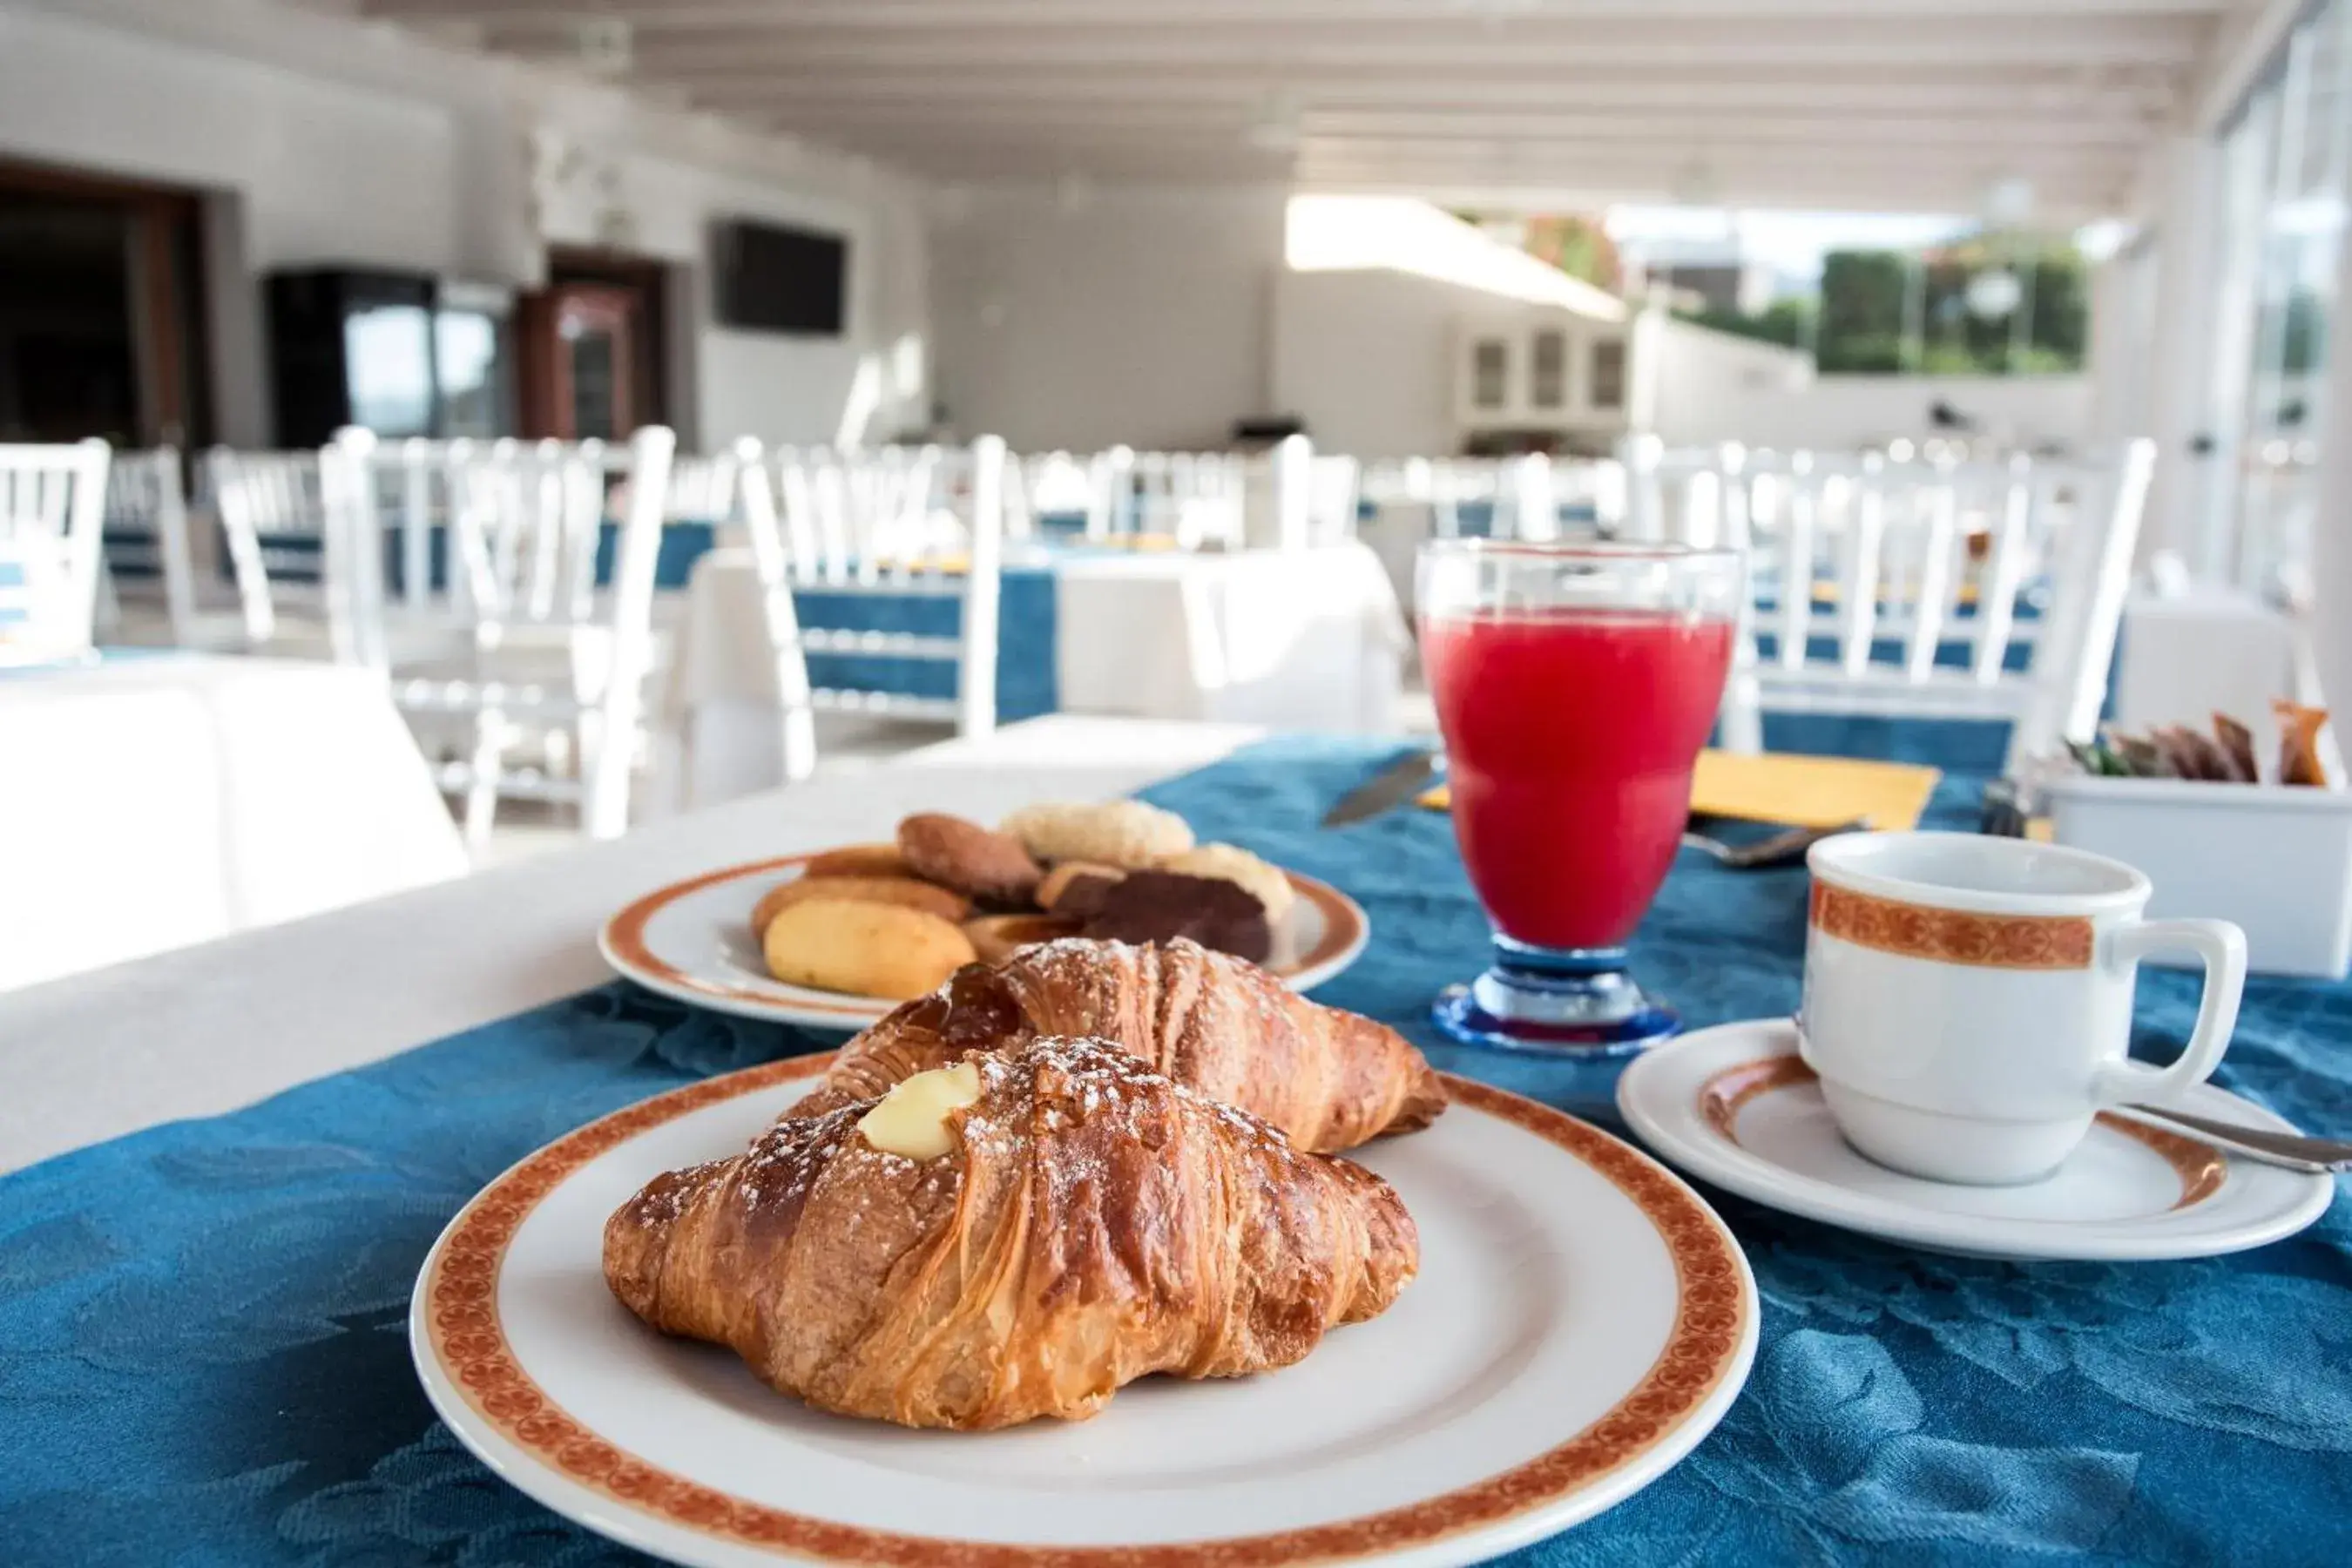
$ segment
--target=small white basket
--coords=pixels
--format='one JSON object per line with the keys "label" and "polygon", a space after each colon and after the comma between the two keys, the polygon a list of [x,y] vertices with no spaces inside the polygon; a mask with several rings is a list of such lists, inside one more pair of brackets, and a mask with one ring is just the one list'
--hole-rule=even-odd
{"label": "small white basket", "polygon": [[2153,918],[2200,916],[2224,919],[2244,929],[2252,970],[2342,980],[2352,964],[2352,794],[2319,787],[2071,775],[2047,780],[2042,790],[2056,842],[2107,856],[2139,868],[2154,884],[2148,913]]}

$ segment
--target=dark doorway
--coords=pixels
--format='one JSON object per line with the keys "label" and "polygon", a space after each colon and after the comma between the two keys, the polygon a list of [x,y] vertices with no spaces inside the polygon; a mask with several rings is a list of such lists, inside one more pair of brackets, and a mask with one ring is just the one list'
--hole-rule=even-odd
{"label": "dark doorway", "polygon": [[558,249],[551,253],[549,284],[520,296],[516,310],[523,434],[532,437],[622,440],[642,425],[669,422],[664,372],[667,362],[666,269],[661,263],[603,253]]}
{"label": "dark doorway", "polygon": [[193,193],[0,162],[0,441],[66,441],[97,436],[129,447],[170,443],[184,449],[211,440],[208,362],[203,323],[199,198]]}

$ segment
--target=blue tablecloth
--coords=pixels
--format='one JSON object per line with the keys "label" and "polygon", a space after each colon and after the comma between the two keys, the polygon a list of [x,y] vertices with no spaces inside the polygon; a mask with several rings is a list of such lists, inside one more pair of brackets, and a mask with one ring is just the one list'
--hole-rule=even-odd
{"label": "blue tablecloth", "polygon": [[[402,1327],[414,1273],[443,1222],[508,1163],[584,1120],[683,1081],[828,1042],[787,1029],[721,1019],[615,985],[287,1093],[235,1115],[155,1129],[0,1180],[0,1561],[27,1568],[100,1564],[603,1564],[639,1561],[560,1520],[490,1477],[432,1417],[411,1371]],[[2234,1258],[2139,1266],[2023,1266],[1944,1258],[1874,1242],[1718,1195],[1755,1268],[1766,1307],[1754,1378],[1720,1428],[1670,1476],[1592,1522],[1515,1556],[1529,1568],[1660,1563],[1992,1563],[2057,1554],[2104,1562],[2338,1565],[2352,1559],[2352,1223],[2342,1205],[2304,1237]],[[1389,752],[1355,742],[1280,741],[1150,793],[1202,828],[1341,884],[1368,906],[1375,934],[1363,960],[1320,995],[1393,1022],[1433,1047],[1423,1012],[1433,990],[1483,961],[1486,933],[1442,817],[1407,811],[1340,833],[1316,829],[1317,814]],[[1797,1000],[1806,885],[1801,870],[1733,874],[1685,855],[1633,947],[1643,977],[1696,1024],[1787,1013]],[[2223,1079],[2315,1126],[2352,1127],[2352,987],[2256,979]],[[2159,1058],[2186,1037],[2194,979],[2153,972],[2141,981],[2140,1045]],[[1591,1087],[1542,1065],[1434,1047],[1442,1064],[1573,1104]],[[1933,821],[1971,822],[1980,781],[1957,775],[1937,793]],[[1912,729],[1914,754],[1951,742],[1953,732]],[[1959,731],[1959,757],[1999,740]]]}
{"label": "blue tablecloth", "polygon": [[[1005,724],[1059,711],[1058,584],[1050,565],[1007,565],[1001,571],[996,691],[998,721]],[[845,594],[812,589],[794,593],[795,608],[803,628],[891,631],[929,636],[955,636],[961,630],[962,601],[938,596]],[[961,667],[940,660],[830,653],[808,655],[809,678],[815,686],[897,692],[918,697],[955,698]]]}
{"label": "blue tablecloth", "polygon": [[[1058,711],[1057,592],[1049,565],[1008,565],[1002,574],[997,690],[997,721],[1008,723]],[[953,636],[961,628],[961,602],[932,596],[884,597],[809,591],[794,595],[803,627]],[[957,695],[958,668],[942,660],[821,653],[807,659],[813,685],[950,699]],[[711,523],[683,521],[665,524],[660,538],[656,576],[657,590],[683,590],[697,562],[716,546],[716,529]],[[404,592],[407,574],[402,537],[389,532],[384,540],[386,592],[395,598]],[[429,584],[437,591],[446,584],[447,529],[436,526],[427,534]],[[609,586],[615,563],[619,529],[609,521],[601,527],[596,563],[596,582]],[[275,536],[265,542],[274,550],[316,552],[316,537]],[[305,580],[298,568],[278,573],[290,581]]]}

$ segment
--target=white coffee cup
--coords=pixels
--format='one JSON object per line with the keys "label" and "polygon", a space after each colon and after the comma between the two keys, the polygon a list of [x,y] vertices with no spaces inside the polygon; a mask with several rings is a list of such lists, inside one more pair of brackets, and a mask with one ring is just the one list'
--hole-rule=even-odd
{"label": "white coffee cup", "polygon": [[[1847,834],[1814,844],[1807,858],[1812,875],[1800,1047],[1840,1128],[1855,1149],[1885,1166],[1932,1179],[1983,1185],[2027,1183],[2052,1173],[2086,1134],[2097,1110],[2122,1102],[2164,1103],[2207,1079],[2221,1059],[2237,1016],[2246,970],[2245,939],[2238,927],[2218,920],[2141,920],[2152,886],[2131,866],[2087,852],[2025,840],[1950,833]],[[2191,1040],[2176,1064],[2161,1069],[2127,1060],[2137,964],[2158,952],[2192,953],[2205,967],[2205,984]]]}

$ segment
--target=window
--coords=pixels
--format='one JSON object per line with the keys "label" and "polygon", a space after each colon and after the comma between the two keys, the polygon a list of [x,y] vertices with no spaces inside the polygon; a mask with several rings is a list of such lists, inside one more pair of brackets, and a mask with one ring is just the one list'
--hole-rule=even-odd
{"label": "window", "polygon": [[1477,340],[1473,346],[1472,399],[1475,406],[1483,409],[1500,409],[1507,404],[1508,395],[1507,349],[1503,341],[1489,338]]}
{"label": "window", "polygon": [[1612,337],[1594,341],[1591,350],[1590,403],[1595,409],[1614,410],[1622,406],[1624,400],[1624,375],[1626,347],[1624,340]]}
{"label": "window", "polygon": [[2217,146],[2219,299],[2213,328],[2201,573],[2263,589],[2282,568],[2306,560],[2315,493],[2317,445],[2324,413],[2326,349],[2335,310],[2336,278],[2347,222],[2347,137],[2352,137],[2352,3],[2327,0],[2296,26],[2265,79],[2250,94]]}
{"label": "window", "polygon": [[1568,357],[1566,333],[1554,329],[1537,332],[1532,341],[1529,402],[1537,409],[1558,409],[1565,407]]}

